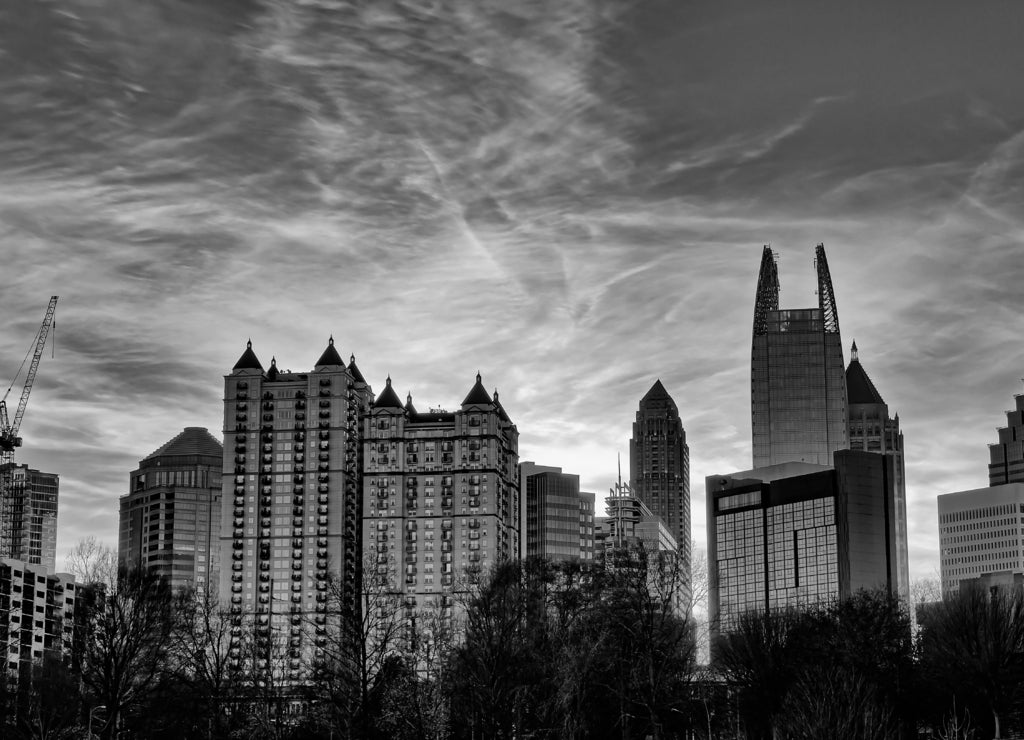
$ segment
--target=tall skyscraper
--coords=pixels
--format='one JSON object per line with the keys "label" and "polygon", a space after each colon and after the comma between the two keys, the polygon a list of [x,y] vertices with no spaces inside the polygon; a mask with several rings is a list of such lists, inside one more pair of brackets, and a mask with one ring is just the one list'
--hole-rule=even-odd
{"label": "tall skyscraper", "polygon": [[520,483],[525,504],[526,525],[524,538],[526,557],[541,557],[553,561],[581,560],[590,562],[594,556],[594,512],[595,496],[591,493],[581,493],[579,489],[579,476],[563,473],[560,468],[538,470],[529,462],[520,465]]}
{"label": "tall skyscraper", "polygon": [[142,567],[156,571],[167,578],[173,587],[195,587],[198,591],[208,588],[217,593],[219,581],[221,537],[223,446],[206,428],[188,427],[141,461],[138,468],[130,474],[129,493],[121,497],[118,556],[120,564],[131,568]]}
{"label": "tall skyscraper", "polygon": [[409,396],[403,406],[389,379],[365,419],[364,429],[363,530],[365,578],[375,577],[393,593],[403,594],[406,612],[410,616],[425,608],[439,609],[441,616],[451,617],[455,593],[464,591],[495,563],[517,556],[519,540],[518,431],[500,403],[497,392],[489,396],[479,376],[456,412],[434,409],[419,413]]}
{"label": "tall skyscraper", "polygon": [[846,598],[859,589],[883,588],[895,596],[899,585],[897,552],[900,546],[895,514],[894,455],[850,450],[835,451],[832,467],[792,461],[754,470],[706,477],[708,532],[709,600],[712,636],[730,631],[743,612],[825,604],[832,600]]}
{"label": "tall skyscraper", "polygon": [[818,244],[815,254],[819,306],[815,308],[780,310],[777,264],[771,249],[766,246],[763,251],[754,310],[751,372],[753,461],[755,469],[792,460],[831,466],[833,451],[849,448],[847,396],[843,357],[835,297],[823,246]]}
{"label": "tall skyscraper", "polygon": [[55,568],[59,478],[57,474],[42,472],[22,464],[8,463],[10,485],[8,511],[11,518],[4,528],[4,536],[10,537],[10,541],[1,548],[13,558],[34,565],[40,565],[52,572]]}
{"label": "tall skyscraper", "polygon": [[989,487],[938,495],[938,515],[940,539],[940,567],[943,595],[957,593],[963,581],[996,582],[1012,582],[1024,573],[1024,394],[1015,396],[1016,410],[1006,412],[1007,426],[998,429],[999,441],[990,446]]}
{"label": "tall skyscraper", "polygon": [[681,571],[688,593],[691,585],[691,514],[689,468],[689,449],[677,406],[660,381],[658,379],[641,400],[634,424],[630,447],[630,488],[633,494],[655,514],[662,518],[675,539]]}
{"label": "tall skyscraper", "polygon": [[851,360],[846,371],[846,380],[849,409],[849,426],[850,448],[883,454],[892,454],[894,459],[894,486],[897,547],[894,552],[897,559],[898,595],[909,604],[909,564],[907,548],[907,525],[904,450],[903,434],[900,430],[898,413],[894,418],[889,416],[888,407],[859,361],[857,346],[854,341],[851,351]]}
{"label": "tall skyscraper", "polygon": [[[346,367],[331,339],[311,372],[280,372],[274,359],[265,371],[249,344],[225,380],[222,536],[221,603],[229,605],[232,621],[232,656],[240,657],[243,629],[252,629],[262,669],[281,669],[280,682],[301,680],[306,660],[323,650],[327,637],[308,634],[311,621],[319,628],[326,624],[328,609],[357,608],[360,538],[359,522],[361,434],[360,419],[368,411],[374,395],[352,360]],[[287,656],[283,666],[269,660],[273,647],[283,645]]]}
{"label": "tall skyscraper", "polygon": [[1016,482],[1024,482],[1024,394],[1018,394],[1014,397],[1016,409],[1006,412],[1007,421],[1006,426],[998,429],[998,442],[990,445],[989,482],[990,486]]}

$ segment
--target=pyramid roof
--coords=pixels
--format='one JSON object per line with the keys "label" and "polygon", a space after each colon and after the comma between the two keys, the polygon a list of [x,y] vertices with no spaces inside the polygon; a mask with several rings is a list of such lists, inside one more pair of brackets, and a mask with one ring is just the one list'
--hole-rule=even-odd
{"label": "pyramid roof", "polygon": [[252,349],[252,343],[249,339],[246,349],[232,368],[233,371],[243,369],[257,369],[263,372],[263,367],[258,359]]}
{"label": "pyramid roof", "polygon": [[849,404],[884,404],[884,401],[859,361],[856,344],[854,341],[851,354],[851,360],[846,371],[846,381]]}
{"label": "pyramid roof", "polygon": [[315,367],[328,366],[339,366],[344,367],[344,363],[337,350],[334,344],[333,335],[329,339],[328,345],[320,357],[315,364]]}
{"label": "pyramid roof", "polygon": [[201,455],[221,458],[223,454],[222,444],[205,428],[199,427],[186,427],[183,431],[148,456],[143,460],[149,460],[156,457],[175,456],[188,456]]}
{"label": "pyramid roof", "polygon": [[657,379],[648,392],[643,397],[640,401],[647,401],[655,399],[665,399],[672,400],[670,396],[659,379]]}
{"label": "pyramid roof", "polygon": [[349,370],[354,381],[365,384],[366,383],[365,379],[359,370],[355,363],[355,358],[353,353],[350,357]]}
{"label": "pyramid roof", "polygon": [[386,381],[386,386],[382,393],[378,396],[373,404],[374,408],[390,408],[403,409],[402,403],[393,388],[390,376],[389,375]]}
{"label": "pyramid roof", "polygon": [[479,404],[488,405],[492,404],[492,399],[482,384],[482,380],[479,371],[476,376],[476,382],[462,403],[462,406],[474,404]]}

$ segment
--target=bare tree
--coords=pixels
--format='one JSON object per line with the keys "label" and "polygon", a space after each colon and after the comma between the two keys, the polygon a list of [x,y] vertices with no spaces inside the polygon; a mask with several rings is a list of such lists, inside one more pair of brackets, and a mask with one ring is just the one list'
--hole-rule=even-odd
{"label": "bare tree", "polygon": [[231,618],[227,612],[220,609],[216,598],[208,589],[187,591],[178,597],[175,623],[171,638],[172,669],[177,680],[187,688],[195,709],[199,714],[195,721],[205,725],[207,737],[219,737],[225,735],[229,709],[234,706],[241,689],[241,672],[236,661],[231,655]]}
{"label": "bare tree", "polygon": [[100,589],[85,646],[83,665],[83,681],[93,695],[96,704],[105,706],[107,719],[100,734],[104,738],[113,737],[125,715],[142,706],[156,690],[165,665],[173,624],[173,597],[167,580],[142,570],[121,570],[111,589]]}
{"label": "bare tree", "polygon": [[65,561],[65,567],[82,585],[95,584],[101,584],[108,588],[112,588],[116,583],[118,576],[118,562],[116,550],[100,542],[93,536],[89,536],[80,540],[67,555]]}

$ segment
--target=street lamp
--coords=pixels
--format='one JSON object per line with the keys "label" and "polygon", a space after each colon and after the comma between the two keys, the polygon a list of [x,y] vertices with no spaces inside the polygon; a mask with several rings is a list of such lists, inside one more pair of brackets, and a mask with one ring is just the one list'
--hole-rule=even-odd
{"label": "street lamp", "polygon": [[95,712],[99,710],[106,711],[107,707],[104,705],[98,705],[90,710],[88,717],[88,737],[91,739],[93,736],[92,730],[93,718]]}

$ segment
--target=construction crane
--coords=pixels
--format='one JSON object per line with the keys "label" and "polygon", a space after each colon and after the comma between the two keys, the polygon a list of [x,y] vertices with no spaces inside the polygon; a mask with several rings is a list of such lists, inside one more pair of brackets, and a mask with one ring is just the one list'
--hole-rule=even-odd
{"label": "construction crane", "polygon": [[12,557],[15,549],[13,539],[16,513],[19,508],[18,495],[12,484],[14,450],[22,445],[22,439],[18,434],[45,345],[53,322],[58,296],[51,296],[43,321],[29,350],[32,355],[32,360],[25,378],[19,402],[12,421],[8,416],[6,400],[25,365],[28,360],[28,353],[0,402],[0,557]]}

